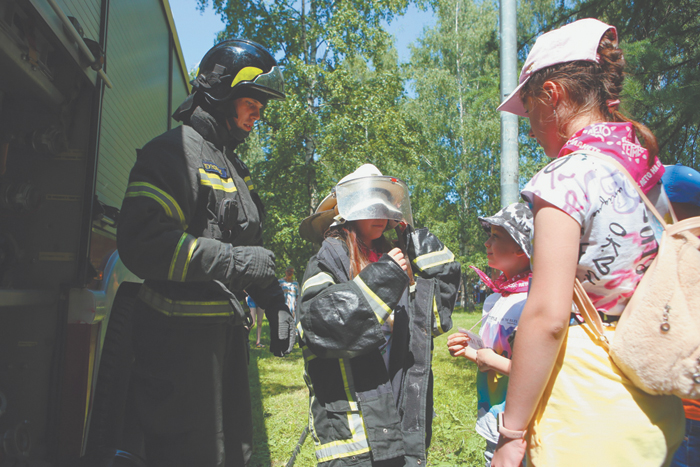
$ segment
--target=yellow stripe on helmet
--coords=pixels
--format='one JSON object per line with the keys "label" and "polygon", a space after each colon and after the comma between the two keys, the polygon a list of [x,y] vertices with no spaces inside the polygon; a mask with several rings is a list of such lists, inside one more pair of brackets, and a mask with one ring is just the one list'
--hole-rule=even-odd
{"label": "yellow stripe on helmet", "polygon": [[233,87],[237,84],[242,81],[251,81],[259,75],[263,73],[262,69],[255,67],[244,67],[239,71],[235,77],[232,82],[231,87]]}

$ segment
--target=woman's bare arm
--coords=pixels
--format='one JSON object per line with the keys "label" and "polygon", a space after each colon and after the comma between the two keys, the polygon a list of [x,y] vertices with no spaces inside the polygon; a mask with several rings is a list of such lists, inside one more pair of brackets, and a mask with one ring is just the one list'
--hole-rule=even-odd
{"label": "woman's bare arm", "polygon": [[[504,419],[504,426],[512,430],[526,430],[552,372],[560,347],[567,331],[571,308],[574,281],[578,260],[580,233],[580,226],[572,217],[540,198],[535,198],[533,276],[528,298],[518,324],[518,337],[515,342]],[[518,465],[516,450],[524,450],[524,443],[516,441],[506,441],[498,450],[493,463],[494,467]]]}

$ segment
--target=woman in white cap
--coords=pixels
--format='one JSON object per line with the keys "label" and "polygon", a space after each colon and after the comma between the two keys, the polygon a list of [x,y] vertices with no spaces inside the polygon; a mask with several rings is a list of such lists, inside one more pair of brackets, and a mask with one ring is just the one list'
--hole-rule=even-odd
{"label": "woman in white cap", "polygon": [[[452,327],[451,315],[460,278],[460,267],[449,250],[425,228],[413,231],[408,189],[401,180],[383,176],[376,167],[366,164],[341,180],[319,206],[315,214],[305,219],[300,226],[301,237],[323,245],[307,266],[302,286],[298,329],[305,362],[305,377],[310,393],[310,418],[318,466],[417,466],[426,464],[433,415],[431,358],[433,345],[432,339]],[[399,224],[398,237],[405,239],[405,249],[395,248],[384,236],[384,231]]]}
{"label": "woman in white cap", "polygon": [[[607,353],[586,334],[576,314],[571,314],[574,277],[579,279],[606,324],[606,335],[612,339],[616,322],[657,250],[657,243],[643,202],[629,180],[606,158],[576,153],[581,148],[619,161],[663,211],[668,212],[667,198],[659,182],[664,170],[656,155],[658,148],[653,134],[646,127],[625,117],[619,110],[624,63],[615,28],[594,19],[582,19],[540,36],[533,47],[520,74],[520,84],[499,108],[530,119],[532,137],[536,138],[548,157],[556,159],[532,178],[521,194],[531,203],[534,216],[533,276],[529,296],[521,316],[513,356],[506,406],[499,428],[500,440],[492,465],[496,467],[519,465],[527,448],[528,466],[667,466],[683,435],[683,415],[680,399],[673,396],[652,396],[635,387],[612,362]],[[643,136],[645,147],[639,143],[637,135]]]}

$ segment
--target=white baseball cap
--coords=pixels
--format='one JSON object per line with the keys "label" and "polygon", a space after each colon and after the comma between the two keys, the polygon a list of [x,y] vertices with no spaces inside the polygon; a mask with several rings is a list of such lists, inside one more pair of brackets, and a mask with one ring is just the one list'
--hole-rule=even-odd
{"label": "white baseball cap", "polygon": [[593,18],[587,18],[576,21],[544,34],[538,38],[527,57],[520,74],[518,86],[497,109],[524,117],[529,116],[520,98],[520,90],[536,71],[558,64],[575,61],[589,61],[599,63],[600,57],[597,52],[601,37],[611,28],[617,37],[616,28]]}

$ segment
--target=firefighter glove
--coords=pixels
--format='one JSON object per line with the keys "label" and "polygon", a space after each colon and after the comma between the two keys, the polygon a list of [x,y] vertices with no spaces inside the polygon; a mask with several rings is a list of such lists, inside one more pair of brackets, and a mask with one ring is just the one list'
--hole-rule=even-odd
{"label": "firefighter glove", "polygon": [[279,357],[283,357],[291,352],[295,343],[296,336],[294,319],[286,305],[281,309],[266,309],[265,314],[269,323],[271,343],[270,346],[270,352]]}
{"label": "firefighter glove", "polygon": [[233,265],[231,277],[231,288],[235,290],[243,290],[252,285],[263,288],[276,280],[275,273],[275,260],[274,253],[271,251],[259,246],[238,246],[232,248],[233,252]]}

